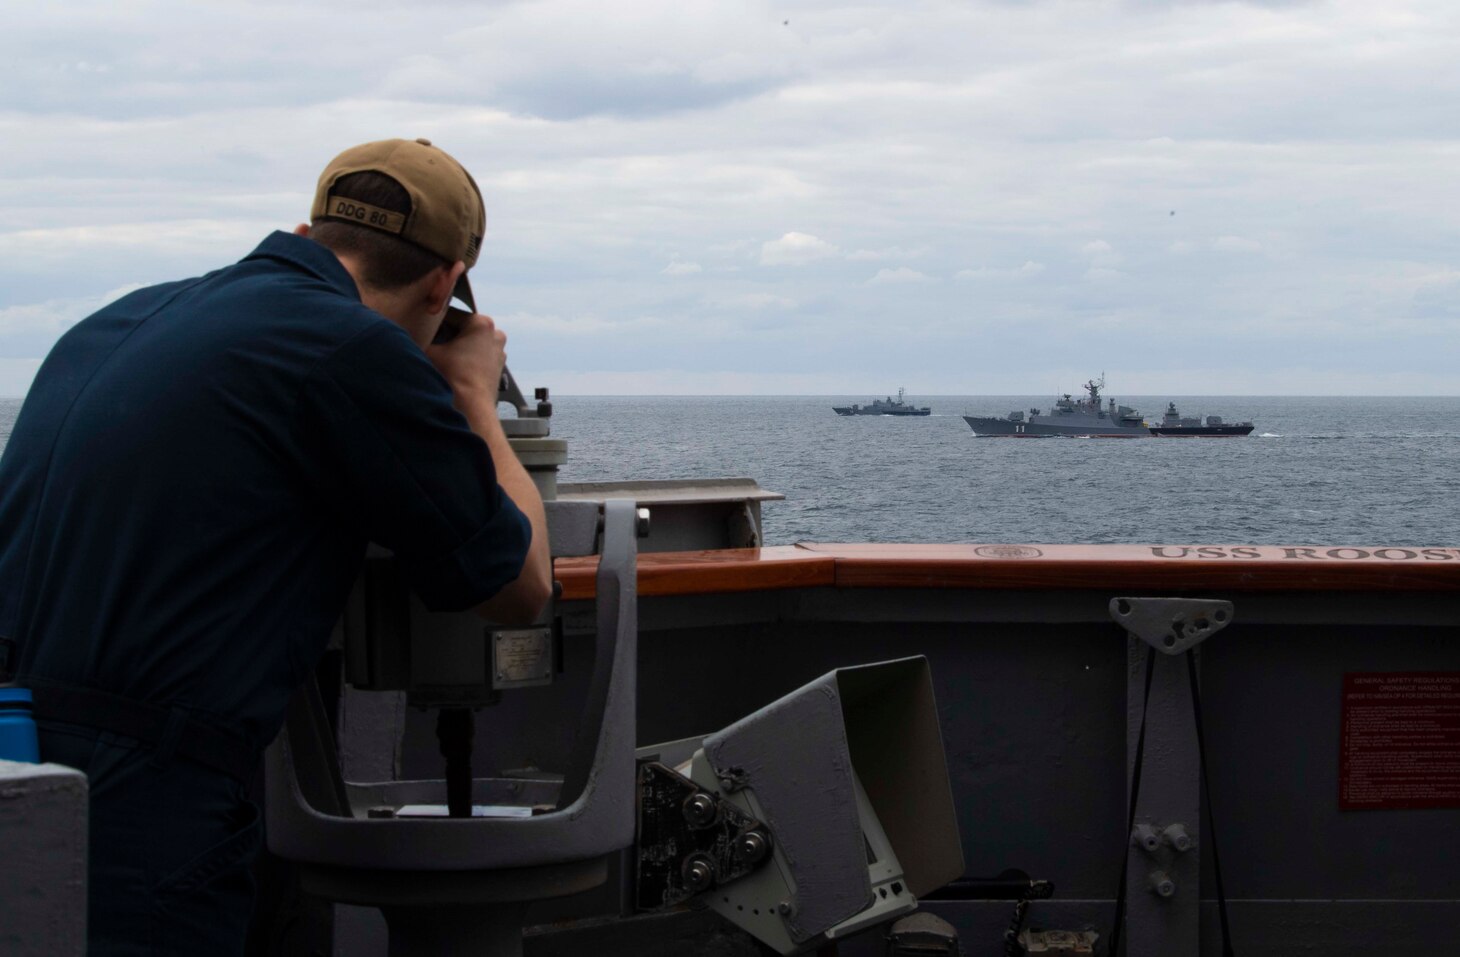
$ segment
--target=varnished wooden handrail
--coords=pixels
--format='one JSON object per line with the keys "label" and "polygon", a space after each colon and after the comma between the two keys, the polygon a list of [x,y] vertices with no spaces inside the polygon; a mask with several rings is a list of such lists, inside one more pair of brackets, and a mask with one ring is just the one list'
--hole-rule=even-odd
{"label": "varnished wooden handrail", "polygon": [[[819,586],[842,587],[1017,589],[1135,589],[1201,591],[1218,588],[1251,591],[1460,591],[1460,548],[1312,546],[869,544],[803,544],[768,548],[643,554],[639,555],[639,593],[646,596],[724,593]],[[594,559],[574,559],[557,563],[557,578],[563,582],[565,599],[592,597]]]}
{"label": "varnished wooden handrail", "polygon": [[[641,553],[638,557],[638,591],[640,595],[673,595],[733,592],[835,585],[835,559],[795,546],[680,552]],[[563,598],[584,599],[593,597],[597,558],[563,559],[555,563],[555,576],[564,586]]]}

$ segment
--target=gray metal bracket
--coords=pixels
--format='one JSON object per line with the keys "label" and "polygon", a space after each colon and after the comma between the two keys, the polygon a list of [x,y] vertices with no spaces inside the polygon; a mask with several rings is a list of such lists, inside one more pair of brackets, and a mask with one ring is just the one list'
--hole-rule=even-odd
{"label": "gray metal bracket", "polygon": [[1233,619],[1233,603],[1225,600],[1183,598],[1120,597],[1111,599],[1108,609],[1112,619],[1133,635],[1162,653],[1173,656],[1181,654],[1223,629]]}
{"label": "gray metal bracket", "polygon": [[772,837],[766,825],[718,795],[697,786],[693,781],[662,763],[647,761],[640,763],[638,779],[638,825],[633,853],[636,860],[636,903],[639,910],[658,910],[677,905],[713,887],[724,885],[747,874],[770,858]]}
{"label": "gray metal bracket", "polygon": [[[600,547],[603,527],[602,503],[597,501],[553,500],[543,502],[549,527],[550,550],[553,557],[581,557],[596,554]],[[651,509],[636,506],[634,513],[634,538],[646,539],[650,533]]]}
{"label": "gray metal bracket", "polygon": [[1133,776],[1141,735],[1145,735],[1139,789],[1127,848],[1125,954],[1196,954],[1199,948],[1201,895],[1201,762],[1187,662],[1180,657],[1231,623],[1234,616],[1232,601],[1185,598],[1119,597],[1109,600],[1109,616],[1127,631],[1127,775]]}

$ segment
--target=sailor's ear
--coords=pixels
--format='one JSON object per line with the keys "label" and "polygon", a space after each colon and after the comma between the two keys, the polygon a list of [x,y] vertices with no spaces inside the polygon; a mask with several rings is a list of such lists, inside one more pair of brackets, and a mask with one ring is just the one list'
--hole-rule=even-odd
{"label": "sailor's ear", "polygon": [[294,235],[302,237],[308,237],[310,228],[309,225],[304,223],[299,223],[292,231]]}
{"label": "sailor's ear", "polygon": [[466,269],[465,264],[460,260],[448,266],[443,266],[429,273],[423,289],[424,305],[427,312],[434,316],[443,315],[451,300],[452,294],[458,280]]}

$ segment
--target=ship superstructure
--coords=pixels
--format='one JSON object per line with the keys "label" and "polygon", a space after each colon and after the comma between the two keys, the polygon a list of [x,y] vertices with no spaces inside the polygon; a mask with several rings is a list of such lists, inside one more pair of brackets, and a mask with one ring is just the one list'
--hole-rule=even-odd
{"label": "ship superstructure", "polygon": [[[1393,953],[1451,953],[1460,916],[1460,877],[1444,835],[1460,828],[1455,711],[1460,689],[1460,548],[1386,545],[814,544],[765,547],[759,505],[778,497],[749,480],[556,484],[567,448],[541,428],[516,444],[551,503],[558,611],[549,627],[486,630],[473,612],[434,614],[408,596],[387,552],[373,553],[337,632],[343,647],[326,652],[266,759],[269,857],[256,932],[272,954],[484,953],[496,957],[678,957],[683,953],[887,955],[1011,952],[1165,954],[1360,957]],[[87,791],[83,774],[57,766],[0,762],[0,900],[6,901],[6,953],[84,956]],[[483,734],[441,734],[447,706],[474,714]],[[928,924],[890,923],[917,901]],[[451,950],[434,943],[449,937],[481,946]],[[389,690],[406,673],[415,687]]]}

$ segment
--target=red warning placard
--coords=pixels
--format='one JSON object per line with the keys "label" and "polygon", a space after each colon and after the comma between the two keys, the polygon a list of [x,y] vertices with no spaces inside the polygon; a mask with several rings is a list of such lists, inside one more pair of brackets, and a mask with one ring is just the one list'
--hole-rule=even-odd
{"label": "red warning placard", "polygon": [[1339,786],[1341,810],[1425,808],[1460,808],[1460,672],[1385,672],[1344,674]]}

